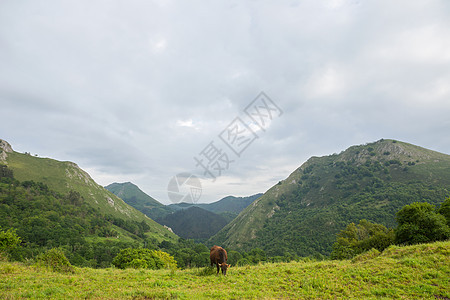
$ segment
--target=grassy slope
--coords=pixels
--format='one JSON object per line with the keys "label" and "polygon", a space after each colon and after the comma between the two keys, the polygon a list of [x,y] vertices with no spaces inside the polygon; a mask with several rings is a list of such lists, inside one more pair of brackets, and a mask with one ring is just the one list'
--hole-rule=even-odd
{"label": "grassy slope", "polygon": [[7,153],[7,160],[8,167],[12,169],[14,173],[14,177],[20,181],[31,180],[45,183],[53,190],[65,194],[72,190],[79,192],[84,199],[94,207],[99,208],[102,214],[109,214],[122,219],[129,219],[137,221],[145,221],[151,228],[148,236],[158,240],[175,238],[176,236],[140,212],[128,205],[121,199],[99,185],[84,171],[78,167],[75,163],[69,162],[63,162],[47,158],[40,158],[15,152]]}
{"label": "grassy slope", "polygon": [[[249,249],[253,247],[264,247],[257,242],[257,236],[262,234],[262,229],[269,219],[276,214],[284,213],[283,218],[287,220],[290,216],[289,208],[280,208],[277,204],[281,197],[292,195],[298,193],[302,186],[303,176],[309,167],[314,167],[308,174],[310,182],[316,184],[317,188],[311,188],[307,193],[292,199],[300,213],[308,213],[313,214],[313,210],[322,207],[327,211],[319,219],[299,217],[295,214],[289,222],[297,228],[285,228],[284,232],[291,229],[293,238],[304,238],[302,230],[306,230],[311,236],[328,235],[326,239],[330,240],[329,248],[337,232],[346,226],[349,220],[345,220],[339,223],[335,218],[337,210],[333,207],[342,203],[348,205],[347,210],[351,212],[367,205],[367,203],[349,203],[351,197],[360,193],[362,189],[358,190],[350,190],[349,196],[344,195],[342,191],[336,188],[336,180],[335,176],[338,169],[329,167],[339,162],[351,162],[355,165],[364,164],[367,160],[384,162],[395,159],[400,161],[402,166],[392,165],[388,168],[391,179],[384,178],[386,183],[398,182],[406,185],[410,182],[419,181],[431,185],[437,184],[444,189],[450,187],[450,156],[410,144],[391,140],[385,140],[361,146],[354,146],[339,154],[321,157],[312,157],[295,171],[286,179],[274,186],[240,213],[235,219],[210,240],[212,243],[221,244],[232,248]],[[374,216],[370,216],[365,213],[351,222],[356,222],[360,219],[366,218],[381,222]],[[377,204],[369,203],[370,205],[389,206],[389,202],[381,201]],[[310,224],[315,222],[322,224],[320,228],[312,228]],[[395,213],[400,207],[394,207],[390,219],[394,220]],[[270,225],[263,230],[271,230]],[[392,227],[395,224],[384,224]],[[424,198],[424,202],[430,200]],[[441,202],[446,198],[442,197]],[[425,191],[423,196],[427,196]],[[406,167],[407,171],[402,170]],[[375,210],[371,211],[375,214]],[[266,246],[267,250],[270,246]]]}
{"label": "grassy slope", "polygon": [[226,277],[211,275],[201,276],[202,272],[198,269],[178,270],[174,272],[167,270],[152,271],[148,270],[129,270],[77,268],[74,274],[65,274],[55,273],[36,267],[15,263],[0,263],[0,298],[5,299],[32,298],[47,298],[60,299],[69,298],[118,299],[151,299],[186,298],[190,299],[209,298],[289,298],[318,299],[341,298],[345,299],[378,298],[382,297],[412,299],[416,298],[443,299],[450,299],[450,241],[404,247],[391,246],[379,256],[363,255],[351,261],[296,262],[263,264],[257,266],[231,267]]}

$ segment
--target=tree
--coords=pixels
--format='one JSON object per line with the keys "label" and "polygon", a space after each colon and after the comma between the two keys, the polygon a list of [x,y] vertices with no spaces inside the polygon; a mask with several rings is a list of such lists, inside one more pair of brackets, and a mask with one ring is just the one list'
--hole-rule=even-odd
{"label": "tree", "polygon": [[243,258],[242,254],[237,251],[231,250],[229,251],[228,252],[228,258],[227,262],[232,265],[237,265],[237,262]]}
{"label": "tree", "polygon": [[129,268],[145,268],[149,269],[176,268],[177,263],[173,257],[167,253],[161,251],[151,250],[144,248],[132,249],[134,248],[128,248],[120,251],[120,253],[113,259],[112,263],[117,267],[122,269]]}
{"label": "tree", "polygon": [[367,251],[373,248],[382,251],[394,242],[394,231],[391,229],[387,229],[384,225],[373,223],[363,219],[356,226],[353,222],[338,234],[337,240],[333,245],[333,250],[331,254],[331,259],[349,259],[359,254]]}
{"label": "tree", "polygon": [[448,239],[450,236],[450,229],[444,216],[435,211],[435,206],[428,203],[421,203],[415,202],[410,205],[406,205],[397,213],[396,218],[399,225],[398,226],[395,232],[395,239],[397,244],[403,244],[408,245],[431,242]]}
{"label": "tree", "polygon": [[255,248],[244,254],[244,258],[251,262],[251,264],[258,264],[259,262],[266,261],[267,259],[266,253],[261,249],[259,248]]}
{"label": "tree", "polygon": [[445,217],[447,222],[447,225],[450,226],[450,198],[447,198],[441,205],[438,211],[438,213],[439,213]]}
{"label": "tree", "polygon": [[10,228],[6,231],[0,231],[0,252],[1,252],[13,249],[17,247],[21,242],[21,238],[17,235],[15,229]]}

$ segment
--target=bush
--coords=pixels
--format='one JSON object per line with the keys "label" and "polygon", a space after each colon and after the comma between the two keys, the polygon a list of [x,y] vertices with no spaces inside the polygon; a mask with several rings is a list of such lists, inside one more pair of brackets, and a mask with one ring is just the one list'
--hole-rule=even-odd
{"label": "bush", "polygon": [[244,258],[243,258],[239,260],[236,265],[239,266],[243,266],[250,265],[251,263],[248,259]]}
{"label": "bush", "polygon": [[438,213],[439,213],[445,217],[447,222],[447,225],[450,226],[450,198],[447,198],[441,205],[438,211]]}
{"label": "bush", "polygon": [[58,248],[54,248],[41,255],[38,258],[38,265],[41,265],[50,269],[53,271],[58,272],[74,272],[74,269],[67,258],[62,250]]}
{"label": "bush", "polygon": [[155,256],[161,260],[164,264],[164,268],[172,269],[176,269],[177,267],[177,263],[173,256],[165,252],[158,250],[152,250],[154,256]]}
{"label": "bush", "polygon": [[337,240],[333,245],[333,250],[331,254],[331,259],[349,259],[357,255],[370,250],[373,248],[378,251],[382,251],[394,243],[394,233],[392,229],[387,229],[384,225],[372,223],[366,220],[361,220],[358,225],[352,223],[339,233]]}
{"label": "bush", "polygon": [[132,249],[134,248],[128,248],[120,251],[120,252],[112,261],[113,265],[120,269],[131,268],[160,269],[167,268],[171,269],[175,269],[177,264],[174,258],[170,255],[162,251],[151,250],[144,248]]}
{"label": "bush", "polygon": [[15,229],[10,228],[6,231],[0,231],[0,252],[1,252],[13,249],[21,242],[21,238],[17,235]]}
{"label": "bush", "polygon": [[237,262],[243,258],[242,254],[237,251],[231,250],[229,251],[228,252],[228,258],[227,263],[234,265],[237,265]]}
{"label": "bush", "polygon": [[425,243],[443,240],[450,238],[450,230],[445,217],[434,210],[434,205],[427,203],[419,203],[417,202],[410,205],[406,205],[397,213],[396,218],[399,225],[395,232],[396,244],[402,244],[409,245],[421,243]]}

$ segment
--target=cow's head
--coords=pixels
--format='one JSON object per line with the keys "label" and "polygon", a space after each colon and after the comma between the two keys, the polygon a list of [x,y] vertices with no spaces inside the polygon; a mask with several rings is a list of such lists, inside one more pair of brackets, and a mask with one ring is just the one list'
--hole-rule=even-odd
{"label": "cow's head", "polygon": [[228,267],[232,267],[231,266],[230,264],[222,263],[218,265],[220,266],[219,267],[221,268],[223,276],[224,275],[226,275],[227,269]]}

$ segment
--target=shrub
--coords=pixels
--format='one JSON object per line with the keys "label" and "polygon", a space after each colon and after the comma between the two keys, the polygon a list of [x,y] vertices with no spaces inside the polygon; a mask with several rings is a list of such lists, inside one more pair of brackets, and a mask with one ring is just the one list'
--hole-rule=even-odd
{"label": "shrub", "polygon": [[434,210],[434,205],[427,203],[419,203],[417,202],[410,205],[406,205],[397,213],[396,218],[399,225],[398,226],[395,232],[396,243],[409,245],[421,243],[425,243],[443,240],[450,238],[450,230],[445,217]]}
{"label": "shrub", "polygon": [[357,255],[370,250],[373,248],[378,251],[382,251],[394,243],[394,233],[392,229],[387,229],[384,225],[372,223],[366,220],[361,220],[358,225],[351,223],[343,230],[338,235],[337,240],[333,245],[333,250],[331,254],[331,259],[349,259]]}
{"label": "shrub", "polygon": [[58,272],[74,272],[74,269],[65,255],[63,251],[59,248],[54,248],[41,255],[38,258],[38,265],[41,265],[50,269],[53,271]]}
{"label": "shrub", "polygon": [[447,222],[447,225],[450,226],[450,198],[447,198],[441,205],[438,211],[438,213],[439,213],[445,217]]}
{"label": "shrub", "polygon": [[167,268],[171,269],[175,269],[177,264],[174,258],[170,255],[162,251],[152,250],[144,248],[132,249],[134,248],[128,248],[120,251],[120,252],[112,261],[113,265],[120,269],[131,268],[159,269]]}
{"label": "shrub", "polygon": [[240,259],[236,264],[238,266],[243,266],[250,265],[251,263],[248,259],[244,258]]}
{"label": "shrub", "polygon": [[154,256],[155,256],[161,260],[164,264],[164,268],[172,269],[176,269],[177,267],[177,263],[173,256],[165,252],[158,250],[152,250]]}
{"label": "shrub", "polygon": [[238,261],[242,259],[243,258],[242,254],[237,251],[231,250],[229,251],[228,252],[228,258],[227,263],[234,265],[236,265]]}
{"label": "shrub", "polygon": [[6,231],[0,231],[0,252],[5,251],[12,249],[14,249],[21,242],[21,238],[17,235],[15,229],[10,228]]}

